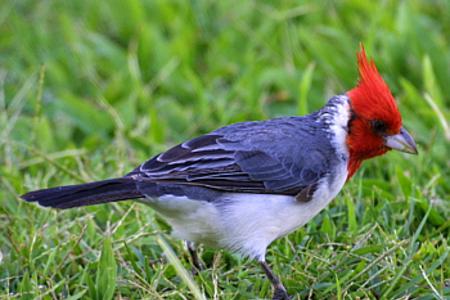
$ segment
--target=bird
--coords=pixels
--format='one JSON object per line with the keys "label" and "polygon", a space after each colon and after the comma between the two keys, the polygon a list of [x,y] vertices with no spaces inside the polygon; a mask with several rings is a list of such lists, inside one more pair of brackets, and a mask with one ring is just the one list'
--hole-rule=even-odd
{"label": "bird", "polygon": [[26,193],[20,197],[29,202],[36,202],[45,207],[64,209],[128,200],[141,202],[151,207],[172,227],[172,235],[185,241],[194,267],[199,269],[203,266],[195,250],[199,244],[214,248],[223,248],[258,261],[273,287],[273,299],[290,299],[289,295],[279,276],[275,274],[266,259],[266,251],[271,243],[304,225],[328,205],[360,167],[363,161],[395,150],[412,154],[418,154],[416,143],[411,135],[402,125],[402,119],[397,103],[388,86],[380,74],[373,59],[368,59],[362,43],[357,53],[359,79],[355,87],[344,93],[331,97],[320,110],[304,116],[287,116],[261,121],[251,121],[232,124],[186,141],[153,157],[122,177],[87,183],[49,188]]}

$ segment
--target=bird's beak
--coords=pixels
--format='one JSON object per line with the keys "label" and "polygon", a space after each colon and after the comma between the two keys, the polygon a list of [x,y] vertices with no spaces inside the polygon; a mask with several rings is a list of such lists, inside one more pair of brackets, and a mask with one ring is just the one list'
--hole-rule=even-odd
{"label": "bird's beak", "polygon": [[408,132],[407,130],[402,127],[399,134],[393,135],[389,135],[384,137],[385,143],[386,146],[392,149],[397,150],[403,152],[414,154],[418,154],[416,144],[413,138]]}

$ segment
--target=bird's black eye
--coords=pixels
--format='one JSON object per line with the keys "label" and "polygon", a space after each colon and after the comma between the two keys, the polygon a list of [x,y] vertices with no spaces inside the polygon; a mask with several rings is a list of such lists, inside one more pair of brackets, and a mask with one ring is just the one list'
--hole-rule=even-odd
{"label": "bird's black eye", "polygon": [[380,120],[372,120],[371,123],[373,130],[378,133],[383,133],[387,131],[387,126],[385,122]]}

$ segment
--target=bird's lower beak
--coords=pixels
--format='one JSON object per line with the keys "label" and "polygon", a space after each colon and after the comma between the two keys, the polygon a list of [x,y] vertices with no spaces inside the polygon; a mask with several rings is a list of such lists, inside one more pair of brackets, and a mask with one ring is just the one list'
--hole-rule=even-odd
{"label": "bird's lower beak", "polygon": [[402,127],[399,134],[393,135],[389,135],[384,137],[385,141],[385,145],[390,148],[396,150],[403,152],[414,154],[418,154],[416,144],[413,138],[408,132],[407,130]]}

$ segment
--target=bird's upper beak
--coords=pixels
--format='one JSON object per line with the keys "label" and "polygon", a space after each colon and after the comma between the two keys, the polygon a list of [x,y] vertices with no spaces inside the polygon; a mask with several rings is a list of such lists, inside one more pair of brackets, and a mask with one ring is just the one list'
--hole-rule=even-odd
{"label": "bird's upper beak", "polygon": [[416,144],[413,138],[408,132],[405,128],[402,127],[399,134],[384,136],[385,144],[389,148],[403,152],[414,154],[418,154]]}

